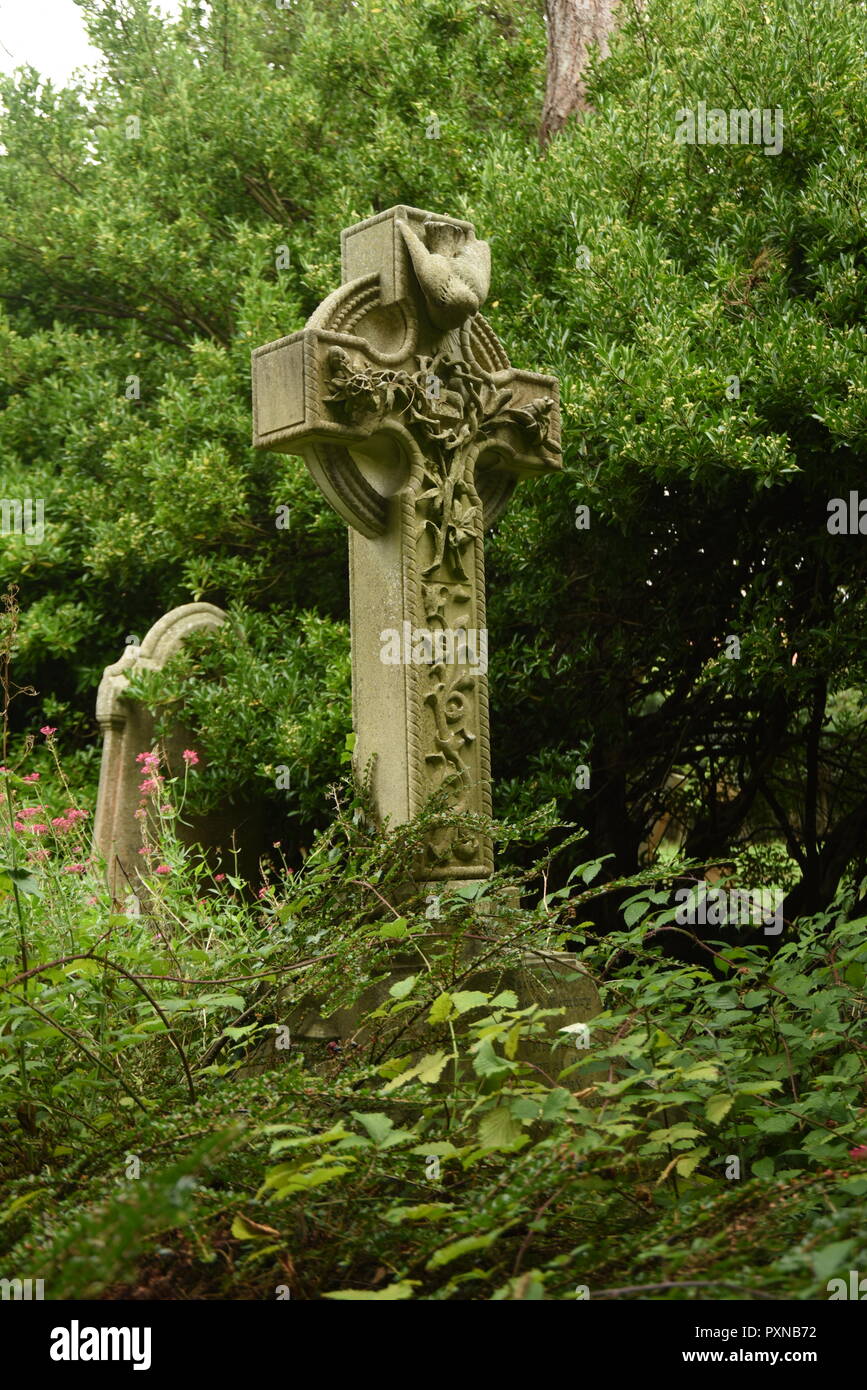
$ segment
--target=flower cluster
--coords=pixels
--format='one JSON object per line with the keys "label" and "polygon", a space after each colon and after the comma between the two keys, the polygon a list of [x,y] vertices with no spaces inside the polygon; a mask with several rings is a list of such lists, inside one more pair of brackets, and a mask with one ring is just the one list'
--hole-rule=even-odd
{"label": "flower cluster", "polygon": [[[47,822],[35,818],[46,814],[44,806],[29,806],[20,808],[13,823],[14,829],[19,832],[29,832],[36,835],[47,833],[49,829]],[[74,829],[77,823],[88,816],[86,811],[73,807],[68,807],[63,815],[51,818],[51,827],[57,832],[65,832]]]}
{"label": "flower cluster", "polygon": [[87,812],[73,808],[68,808],[63,816],[52,818],[51,823],[54,828],[59,831],[67,831],[73,829],[78,821],[82,820],[87,816]]}
{"label": "flower cluster", "polygon": [[136,755],[136,760],[145,779],[139,785],[139,789],[145,796],[156,792],[162,787],[163,779],[159,771],[159,754],[155,752],[143,752]]}

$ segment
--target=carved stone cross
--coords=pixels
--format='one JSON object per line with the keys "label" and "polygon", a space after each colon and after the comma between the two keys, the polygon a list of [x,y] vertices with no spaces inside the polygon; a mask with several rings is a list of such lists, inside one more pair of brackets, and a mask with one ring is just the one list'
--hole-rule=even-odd
{"label": "carved stone cross", "polygon": [[[349,524],[353,709],[356,767],[363,773],[374,755],[372,786],[378,813],[395,824],[410,820],[440,788],[450,810],[491,814],[483,533],[504,511],[518,477],[560,468],[558,388],[556,378],[513,369],[500,342],[478,311],[489,289],[491,255],[470,224],[400,205],[342,231],[343,284],[320,305],[303,330],[256,349],[253,354],[254,446],[301,455],[328,501]],[[490,842],[482,831],[433,830],[417,877],[425,881],[486,878],[494,868]]]}

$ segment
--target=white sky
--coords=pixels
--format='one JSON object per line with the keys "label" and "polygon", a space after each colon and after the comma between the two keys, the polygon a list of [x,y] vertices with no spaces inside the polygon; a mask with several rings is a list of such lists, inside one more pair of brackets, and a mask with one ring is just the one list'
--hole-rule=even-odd
{"label": "white sky", "polygon": [[[88,43],[81,12],[73,0],[0,0],[0,71],[8,73],[23,64],[30,64],[56,85],[64,84],[76,68],[97,63],[99,55]],[[159,7],[163,12],[178,13],[179,0],[159,0]]]}

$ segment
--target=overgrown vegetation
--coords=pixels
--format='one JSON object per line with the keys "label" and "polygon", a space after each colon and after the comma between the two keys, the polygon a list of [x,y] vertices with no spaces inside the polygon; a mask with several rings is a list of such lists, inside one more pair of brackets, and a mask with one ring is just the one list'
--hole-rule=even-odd
{"label": "overgrown vegetation", "polygon": [[[217,877],[176,841],[184,785],[148,768],[162,810],[148,912],[133,918],[117,911],[103,888],[102,869],[74,843],[82,834],[59,769],[35,782],[20,763],[5,769],[0,897],[0,1129],[3,1175],[0,1238],[4,1267],[45,1280],[46,1297],[549,1299],[626,1296],[639,1284],[655,1298],[826,1298],[826,1280],[863,1263],[867,1144],[864,1025],[867,916],[853,916],[854,884],[843,890],[829,912],[804,921],[776,954],[732,939],[704,943],[702,965],[678,965],[662,948],[674,926],[667,887],[648,871],[627,884],[626,926],[602,940],[588,931],[587,907],[605,892],[598,861],[580,864],[564,888],[546,893],[550,855],[520,876],[507,873],[431,902],[407,892],[408,870],[425,830],[424,821],[384,836],[370,826],[363,794],[337,802],[335,818],[294,875],[278,862],[265,866],[254,905],[236,876]],[[562,1032],[562,1010],[520,1002],[508,983],[521,953],[569,944],[602,993],[604,1008],[586,1032]],[[381,1001],[341,1044],[293,1037],[295,1011],[327,999],[328,1011],[353,1005],[379,980]],[[554,805],[530,823],[494,827],[501,853],[550,832]],[[568,837],[580,859],[583,831]]]}
{"label": "overgrown vegetation", "polygon": [[[4,712],[0,807],[0,1241],[4,1271],[45,1279],[47,1297],[539,1299],[649,1295],[657,1299],[826,1298],[828,1279],[865,1267],[867,860],[864,537],[828,533],[828,500],[858,491],[867,463],[864,3],[847,0],[656,0],[630,8],[609,57],[588,79],[592,112],[537,151],[544,59],[542,9],[519,0],[298,0],[221,0],[162,23],[143,0],[81,0],[106,68],[60,92],[29,69],[0,82],[0,494],[45,499],[45,536],[3,535],[0,584],[21,590],[3,618]],[[485,311],[517,366],[555,372],[562,382],[564,473],[523,485],[487,544],[498,877],[486,886],[430,901],[407,886],[425,821],[384,834],[373,828],[363,788],[336,784],[350,760],[345,533],[299,461],[250,449],[249,350],[297,329],[339,281],[339,229],[397,202],[469,218],[493,245],[493,293]],[[103,667],[169,608],[195,598],[227,607],[231,626],[137,689],[170,722],[183,711],[204,755],[176,783],[151,759],[150,890],[141,916],[118,910],[89,847],[98,755],[92,703]],[[177,838],[184,818],[240,794],[259,793],[275,833],[257,882],[203,864]],[[710,863],[742,885],[785,888],[785,934],[678,927],[671,887],[701,879]],[[511,987],[525,953],[564,948],[599,989],[603,1008],[584,1034]],[[676,111],[705,106],[784,109],[784,148],[676,145]],[[297,1016],[354,1010],[350,1038],[299,1041]]]}
{"label": "overgrown vegetation", "polygon": [[[625,10],[611,56],[590,75],[591,115],[566,127],[541,157],[535,144],[544,72],[542,5],[458,0],[305,1],[281,10],[268,0],[186,4],[176,25],[150,17],[144,0],[88,0],[83,6],[107,64],[98,79],[56,92],[31,70],[3,83],[0,173],[0,453],[3,495],[45,498],[46,540],[5,539],[0,577],[22,583],[21,677],[41,690],[42,710],[21,715],[17,733],[59,723],[86,779],[94,778],[92,697],[103,666],[169,607],[194,597],[245,608],[250,637],[245,670],[227,675],[245,738],[221,715],[201,733],[211,768],[262,795],[303,844],[323,817],[305,788],[328,785],[334,762],[302,681],[279,720],[246,693],[272,683],[278,654],[292,674],[313,622],[321,634],[309,670],[347,643],[344,531],[298,460],[250,450],[249,349],[296,329],[339,281],[339,229],[398,201],[470,218],[493,246],[494,282],[486,312],[517,365],[555,372],[563,384],[564,474],[523,486],[487,546],[496,809],[512,816],[553,797],[616,875],[635,872],[658,817],[678,817],[689,857],[706,859],[776,842],[790,860],[788,916],[827,908],[849,866],[865,876],[864,545],[827,532],[828,500],[857,491],[866,472],[864,3],[847,0],[769,0],[762,4],[660,0]],[[783,150],[769,157],[760,146],[675,144],[676,113],[698,107],[783,109]],[[289,796],[265,770],[292,763],[306,749]],[[335,705],[347,731],[346,663]],[[590,506],[590,529],[575,530],[577,506]],[[589,786],[575,789],[576,765],[589,766]],[[289,529],[276,529],[278,507],[289,508]]]}

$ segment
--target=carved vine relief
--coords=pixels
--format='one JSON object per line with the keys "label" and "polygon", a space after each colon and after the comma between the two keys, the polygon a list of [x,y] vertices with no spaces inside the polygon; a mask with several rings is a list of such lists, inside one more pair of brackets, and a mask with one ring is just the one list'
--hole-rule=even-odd
{"label": "carved vine relief", "polygon": [[[484,445],[507,426],[518,430],[528,446],[546,449],[552,400],[541,397],[521,407],[512,407],[512,390],[500,388],[462,360],[441,352],[431,357],[417,356],[403,369],[381,369],[356,360],[343,348],[333,347],[328,356],[330,392],[325,401],[347,421],[370,429],[391,417],[400,422],[413,438],[423,459],[421,484],[415,495],[415,571],[420,577],[417,620],[430,632],[470,630],[478,616],[482,536],[482,507],[473,484],[473,466]],[[454,812],[472,809],[473,749],[479,734],[479,681],[486,678],[467,661],[447,662],[433,658],[422,664],[421,700],[432,716],[426,723],[422,755],[431,775],[431,790],[443,789]],[[433,837],[428,847],[429,862],[442,870],[451,862],[469,864],[480,854],[478,838],[445,832]]]}

